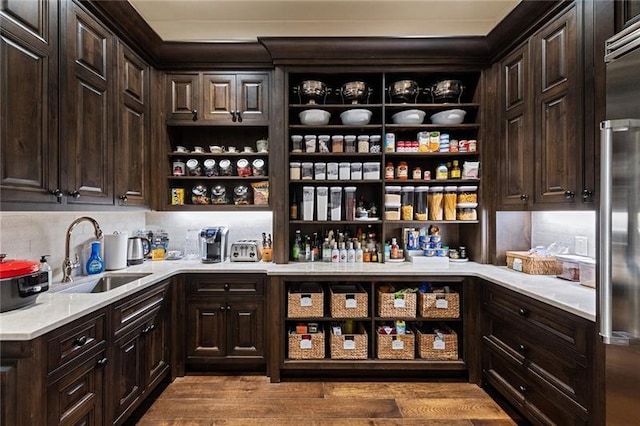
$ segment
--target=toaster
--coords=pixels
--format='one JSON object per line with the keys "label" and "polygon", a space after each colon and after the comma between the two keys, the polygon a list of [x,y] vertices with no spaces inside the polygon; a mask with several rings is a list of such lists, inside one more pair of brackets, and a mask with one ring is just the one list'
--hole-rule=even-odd
{"label": "toaster", "polygon": [[244,240],[238,240],[231,245],[230,252],[230,261],[235,262],[257,262],[261,260],[262,254],[262,244],[257,240],[251,240],[248,239]]}

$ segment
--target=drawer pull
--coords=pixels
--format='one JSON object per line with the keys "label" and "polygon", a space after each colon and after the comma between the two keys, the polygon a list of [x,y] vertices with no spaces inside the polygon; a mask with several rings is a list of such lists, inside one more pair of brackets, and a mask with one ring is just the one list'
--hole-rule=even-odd
{"label": "drawer pull", "polygon": [[526,393],[527,389],[524,385],[520,385],[519,387],[519,391],[522,393]]}
{"label": "drawer pull", "polygon": [[519,346],[519,351],[522,353],[526,352],[526,348],[525,345],[521,344]]}
{"label": "drawer pull", "polygon": [[97,365],[103,367],[101,366],[105,366],[108,362],[108,358],[105,357],[99,360],[98,359]]}
{"label": "drawer pull", "polygon": [[147,334],[153,330],[154,328],[155,330],[155,324],[152,324],[146,327],[142,330],[142,334]]}
{"label": "drawer pull", "polygon": [[223,305],[221,307],[220,305],[220,310],[223,311],[227,308]]}
{"label": "drawer pull", "polygon": [[229,290],[230,288],[229,284],[227,283],[225,283],[224,286],[224,290]]}
{"label": "drawer pull", "polygon": [[74,343],[73,341],[73,346],[75,347],[79,347],[83,346],[88,342],[88,338],[84,335],[75,339]]}
{"label": "drawer pull", "polygon": [[527,317],[528,316],[528,312],[527,310],[523,308],[519,308],[518,310],[518,314],[523,317]]}

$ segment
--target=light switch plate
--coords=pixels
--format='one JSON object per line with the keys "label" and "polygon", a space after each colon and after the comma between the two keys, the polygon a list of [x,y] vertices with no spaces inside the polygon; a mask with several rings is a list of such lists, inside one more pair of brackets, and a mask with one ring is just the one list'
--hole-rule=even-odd
{"label": "light switch plate", "polygon": [[584,236],[575,236],[574,238],[575,252],[576,255],[588,256],[588,237]]}

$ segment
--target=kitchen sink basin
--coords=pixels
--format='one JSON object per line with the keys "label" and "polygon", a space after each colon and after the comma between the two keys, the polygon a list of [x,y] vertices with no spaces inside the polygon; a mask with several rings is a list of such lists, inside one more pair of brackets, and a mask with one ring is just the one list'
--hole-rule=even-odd
{"label": "kitchen sink basin", "polygon": [[109,291],[150,275],[150,273],[128,273],[126,274],[111,274],[105,275],[97,279],[89,280],[60,291],[66,293],[99,293]]}

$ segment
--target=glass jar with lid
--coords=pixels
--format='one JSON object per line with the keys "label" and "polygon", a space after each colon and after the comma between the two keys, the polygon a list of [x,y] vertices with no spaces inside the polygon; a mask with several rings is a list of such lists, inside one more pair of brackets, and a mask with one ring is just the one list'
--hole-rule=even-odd
{"label": "glass jar with lid", "polygon": [[401,190],[401,219],[411,221],[414,217],[414,205],[413,207],[414,199],[414,186],[404,186]]}
{"label": "glass jar with lid", "polygon": [[428,214],[429,220],[443,220],[443,210],[444,186],[434,186],[430,188],[428,195]]}
{"label": "glass jar with lid", "polygon": [[429,190],[429,186],[417,186],[415,189],[414,215],[415,220],[425,221],[428,220],[428,203],[427,199]]}
{"label": "glass jar with lid", "polygon": [[233,193],[234,201],[234,205],[246,205],[250,204],[249,199],[249,190],[248,186],[244,185],[237,185],[234,189],[234,195]]}

